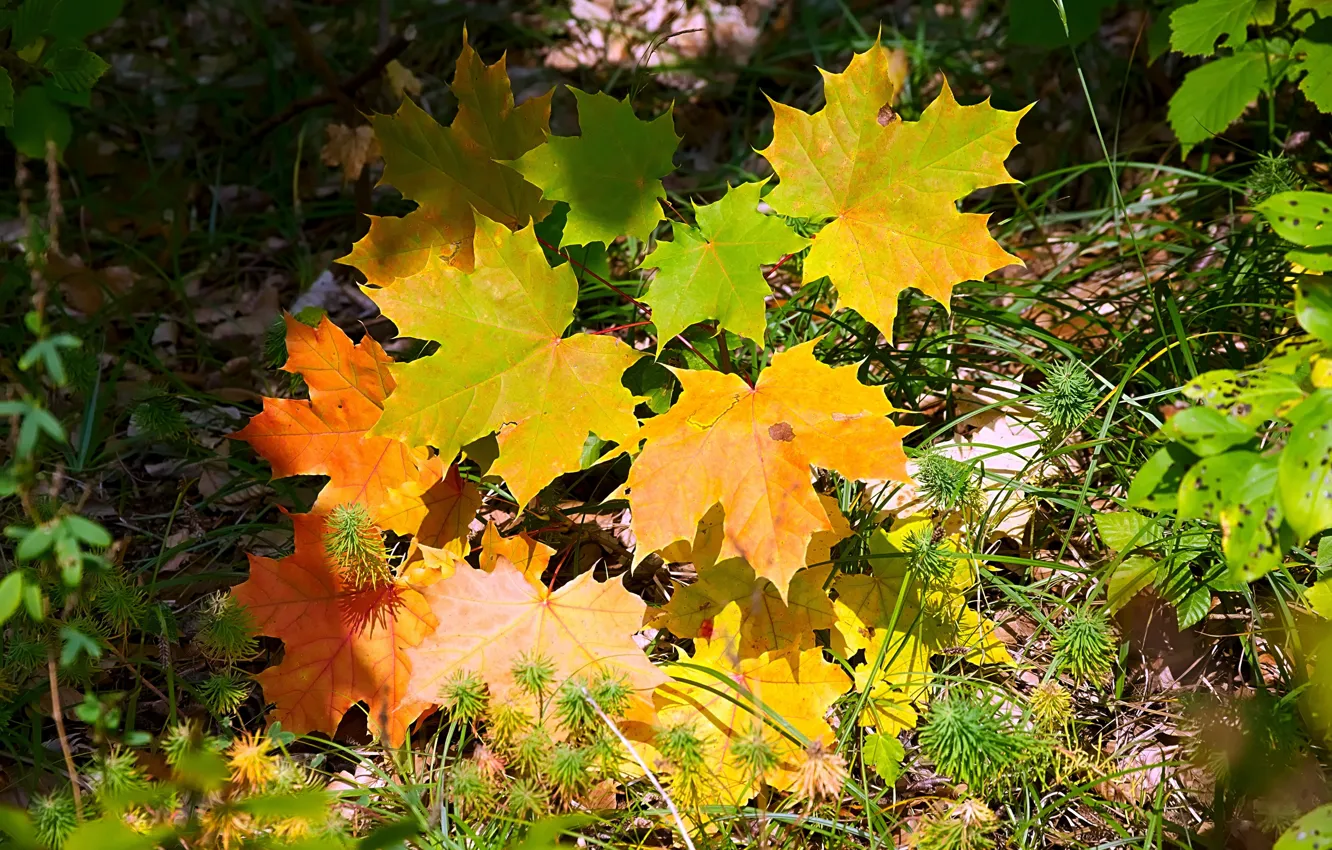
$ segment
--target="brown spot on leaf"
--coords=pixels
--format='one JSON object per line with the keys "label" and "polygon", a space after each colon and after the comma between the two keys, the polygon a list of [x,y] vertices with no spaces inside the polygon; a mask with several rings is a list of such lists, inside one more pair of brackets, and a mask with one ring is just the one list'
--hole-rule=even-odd
{"label": "brown spot on leaf", "polygon": [[794,430],[788,422],[779,422],[769,427],[768,432],[771,439],[777,441],[788,442],[793,440],[795,436]]}
{"label": "brown spot on leaf", "polygon": [[880,125],[885,127],[899,119],[894,110],[887,103],[879,109],[877,116],[877,120]]}

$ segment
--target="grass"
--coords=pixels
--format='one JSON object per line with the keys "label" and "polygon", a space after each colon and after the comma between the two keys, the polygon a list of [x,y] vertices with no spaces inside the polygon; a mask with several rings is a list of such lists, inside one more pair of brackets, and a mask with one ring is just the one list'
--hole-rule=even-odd
{"label": "grass", "polygon": [[[904,295],[891,345],[852,312],[829,313],[827,283],[797,288],[798,256],[774,278],[784,302],[769,326],[770,351],[826,334],[819,353],[827,363],[861,363],[862,381],[883,386],[921,450],[1025,410],[1031,431],[999,445],[983,430],[972,447],[988,502],[961,535],[962,555],[986,562],[965,602],[1012,631],[1013,666],[979,668],[947,653],[935,657],[935,705],[971,690],[1027,718],[1029,694],[1041,682],[1063,682],[1072,697],[1068,729],[1047,741],[1049,765],[1018,776],[1001,794],[938,772],[916,732],[906,731],[903,775],[885,782],[860,755],[865,735],[855,724],[872,681],[834,709],[848,776],[839,796],[816,803],[781,794],[686,813],[685,839],[671,814],[672,796],[641,780],[620,786],[616,808],[548,827],[609,848],[666,844],[875,847],[941,839],[956,803],[979,793],[995,817],[997,839],[1015,847],[1225,847],[1251,834],[1271,835],[1327,797],[1322,739],[1291,710],[1306,672],[1294,626],[1317,547],[1291,554],[1284,569],[1242,589],[1206,590],[1205,580],[1224,562],[1216,529],[1159,518],[1167,549],[1189,551],[1178,581],[1217,599],[1206,619],[1180,631],[1160,593],[1140,595],[1116,612],[1112,669],[1068,677],[1055,666],[1059,637],[1081,612],[1105,613],[1108,585],[1125,558],[1104,541],[1096,520],[1119,509],[1181,387],[1202,371],[1255,364],[1291,327],[1288,271],[1280,242],[1250,216],[1249,175],[1293,132],[1323,122],[1283,100],[1270,115],[1263,109],[1187,159],[1154,127],[1183,69],[1177,56],[1148,67],[1140,59],[1138,4],[1110,13],[1102,37],[1070,51],[1009,48],[1002,3],[936,12],[809,2],[763,12],[758,50],[743,64],[712,56],[672,69],[697,74],[703,86],[684,95],[633,68],[575,68],[569,83],[634,96],[641,115],[661,112],[672,100],[693,163],[668,198],[677,211],[718,198],[726,183],[764,177],[754,153],[771,139],[766,97],[812,110],[821,100],[816,65],[834,69],[878,38],[905,51],[911,72],[898,112],[914,120],[947,79],[965,103],[987,96],[1007,110],[1033,102],[1012,167],[1023,183],[977,193],[964,208],[991,214],[991,230],[1028,267],[957,287],[949,310],[913,290]],[[261,4],[240,0],[193,12],[137,7],[93,46],[144,75],[108,78],[78,120],[78,142],[67,156],[64,249],[94,270],[91,285],[104,306],[60,319],[99,358],[84,367],[82,389],[52,396],[76,441],[48,463],[67,479],[50,496],[78,504],[123,541],[118,569],[143,591],[150,614],[136,631],[103,635],[103,663],[64,673],[65,686],[115,702],[117,730],[80,716],[67,719],[80,765],[134,729],[158,736],[186,718],[227,737],[266,725],[257,688],[234,710],[212,710],[201,683],[220,666],[200,655],[193,636],[210,597],[248,575],[243,553],[277,554],[290,548],[289,526],[275,506],[308,507],[318,484],[301,478],[272,481],[266,464],[225,436],[258,409],[258,396],[290,395],[289,377],[264,368],[265,309],[290,306],[360,234],[359,193],[319,163],[322,129],[337,107],[314,108],[256,138],[253,129],[323,83],[297,56],[284,21]],[[448,804],[450,776],[478,739],[473,725],[432,719],[398,752],[372,742],[355,711],[337,736],[289,740],[285,756],[336,788],[352,833],[371,834],[404,819],[425,825],[418,847],[544,845],[512,817],[459,818]],[[444,85],[466,21],[470,40],[488,59],[507,49],[516,80],[542,81],[540,50],[560,40],[559,11],[535,6],[518,18],[493,8],[404,2],[393,7],[394,24],[418,32],[401,60],[425,82],[424,99],[439,117],[453,109]],[[4,799],[19,806],[61,785],[45,668],[15,666],[28,627],[11,625],[5,637]],[[560,481],[559,510],[581,521],[509,517],[571,560],[599,547],[588,516],[614,521],[623,503],[600,504],[625,471],[603,463]],[[374,15],[361,8],[297,4],[296,13],[339,78],[354,75],[378,46]],[[1243,717],[1226,728],[1271,731],[1271,751],[1232,753],[1226,777],[1205,776],[1189,738],[1217,738],[1191,705],[1210,692],[1227,713],[1274,701],[1285,719]],[[868,573],[885,560],[868,549],[889,492],[871,502],[847,481],[825,480],[855,530],[832,557],[838,574]],[[1074,422],[1052,427],[1038,413],[1048,378],[1075,364],[1086,371],[1093,397]],[[576,318],[582,327],[617,328],[641,321],[633,305],[585,274]],[[732,337],[724,353],[710,334],[697,332],[663,359],[681,366],[697,355],[755,374],[768,356]],[[175,398],[189,432],[156,438],[130,426],[147,387]],[[806,744],[791,725],[738,688],[700,673],[696,684],[767,716],[777,733]],[[387,325],[343,294],[325,305],[341,325],[389,338]],[[4,315],[18,315],[29,297],[23,263],[11,252],[0,291]],[[607,265],[615,286],[637,296],[643,284],[628,272],[646,246],[612,245]],[[1291,155],[1310,183],[1325,181],[1326,145],[1315,139]],[[1030,503],[1033,517],[1012,536],[992,533],[1007,508]],[[252,674],[280,656],[280,642],[263,638],[260,654],[234,666]],[[123,264],[137,275],[128,292],[113,292],[105,269]],[[385,189],[374,194],[374,213],[401,213],[403,201]],[[663,566],[642,595],[663,602],[672,579]],[[689,643],[660,634],[652,651],[664,659]],[[4,327],[0,350],[21,351],[21,327]],[[0,193],[0,220],[17,219],[18,195]],[[511,515],[511,496],[495,488],[486,506]],[[389,109],[388,97],[370,91],[365,108]],[[989,469],[1017,451],[1021,469]],[[623,338],[643,340],[646,328],[625,328]],[[7,499],[5,523],[21,518]]]}

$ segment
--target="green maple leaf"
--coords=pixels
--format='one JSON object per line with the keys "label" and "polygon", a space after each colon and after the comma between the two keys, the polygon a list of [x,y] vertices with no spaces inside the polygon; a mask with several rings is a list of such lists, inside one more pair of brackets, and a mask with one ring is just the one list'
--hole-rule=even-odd
{"label": "green maple leaf", "polygon": [[418,272],[432,252],[448,255],[455,266],[465,270],[471,267],[474,211],[516,229],[545,216],[553,204],[542,202],[539,190],[508,166],[496,161],[513,159],[542,144],[548,127],[551,92],[515,106],[504,58],[487,66],[465,39],[451,88],[459,102],[458,113],[447,129],[407,99],[394,115],[374,115],[373,124],[385,164],[382,181],[398,188],[404,196],[418,202],[421,207],[403,219],[372,217],[371,230],[342,261],[359,268],[374,285],[390,285],[395,278]]}
{"label": "green maple leaf", "polygon": [[499,455],[491,470],[502,476],[521,505],[559,474],[579,470],[581,453],[589,433],[624,446],[637,430],[633,395],[621,383],[622,374],[642,355],[611,335],[563,334],[572,321],[578,281],[569,265],[550,268],[530,225],[516,233],[477,214],[475,225],[475,268],[465,272],[434,255],[421,273],[399,280],[391,288],[365,290],[404,335],[440,343],[432,355],[392,369],[397,384],[373,433],[394,437],[414,446],[431,445],[450,461],[468,443],[498,431]]}
{"label": "green maple leaf", "polygon": [[590,94],[571,87],[577,101],[581,135],[576,137],[550,136],[545,144],[508,164],[540,188],[546,201],[568,201],[570,210],[560,246],[600,242],[608,245],[618,237],[625,234],[645,241],[662,217],[659,201],[666,195],[660,179],[673,170],[672,158],[680,139],[674,132],[671,111],[647,122],[636,117],[628,100],[618,101],[603,93]]}
{"label": "green maple leaf", "polygon": [[762,343],[766,329],[765,298],[771,290],[759,269],[762,264],[773,263],[804,248],[809,241],[790,230],[779,217],[760,214],[757,209],[762,183],[747,183],[730,189],[719,202],[696,208],[697,227],[672,222],[674,242],[661,242],[643,265],[659,269],[645,300],[652,308],[652,317],[658,331],[658,348],[695,322],[716,319],[721,327]]}

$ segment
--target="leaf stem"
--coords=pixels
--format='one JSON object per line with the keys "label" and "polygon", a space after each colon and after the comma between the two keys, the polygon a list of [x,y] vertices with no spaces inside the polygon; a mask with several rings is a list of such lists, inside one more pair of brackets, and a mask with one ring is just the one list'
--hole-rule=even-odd
{"label": "leaf stem", "polygon": [[48,650],[48,675],[52,705],[51,711],[56,727],[66,769],[70,779],[76,817],[81,823],[83,819],[83,811],[81,794],[76,767],[72,755],[72,751],[65,728],[57,681],[57,666],[54,650]]}

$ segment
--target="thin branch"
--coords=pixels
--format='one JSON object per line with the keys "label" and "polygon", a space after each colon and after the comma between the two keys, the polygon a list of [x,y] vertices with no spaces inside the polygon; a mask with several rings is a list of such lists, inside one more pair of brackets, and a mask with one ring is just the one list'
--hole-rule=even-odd
{"label": "thin branch", "polygon": [[78,821],[83,821],[83,809],[78,776],[65,728],[57,681],[57,666],[54,650],[48,650],[48,674],[52,704],[51,709],[67,771],[70,778],[76,817]]}

